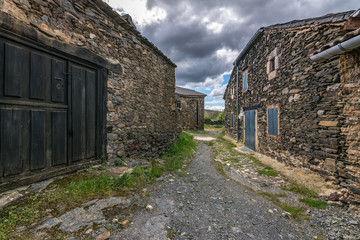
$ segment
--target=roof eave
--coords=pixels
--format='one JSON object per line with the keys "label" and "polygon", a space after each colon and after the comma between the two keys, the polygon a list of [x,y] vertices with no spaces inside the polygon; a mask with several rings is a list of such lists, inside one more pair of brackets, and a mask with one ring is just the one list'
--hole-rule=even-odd
{"label": "roof eave", "polygon": [[236,59],[233,63],[234,66],[238,66],[240,61],[242,60],[254,44],[259,37],[261,36],[264,31],[264,27],[259,28],[257,31],[252,37],[250,40],[245,46]]}

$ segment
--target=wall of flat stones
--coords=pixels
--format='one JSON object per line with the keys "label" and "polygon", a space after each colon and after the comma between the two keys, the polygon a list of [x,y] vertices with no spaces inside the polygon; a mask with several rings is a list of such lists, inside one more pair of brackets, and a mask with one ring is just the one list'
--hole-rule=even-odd
{"label": "wall of flat stones", "polygon": [[[295,28],[279,29],[265,29],[264,34],[260,37],[240,63],[239,70],[239,103],[240,109],[255,103],[261,104],[257,107],[257,151],[292,165],[306,167],[325,175],[334,180],[338,179],[337,164],[343,161],[342,146],[343,138],[341,134],[341,126],[344,119],[342,113],[344,106],[342,96],[339,69],[339,57],[335,57],[324,62],[314,63],[310,61],[310,56],[323,45],[343,34],[341,30],[343,23],[326,23],[317,25],[313,24]],[[267,136],[267,106],[279,103],[280,119],[280,138],[276,139]],[[236,98],[231,101],[229,91],[236,81],[236,71],[234,71],[225,96],[226,106],[226,133],[231,136],[235,136],[234,130],[229,128],[229,112],[236,110],[235,105]],[[276,71],[276,76],[270,80],[267,73],[267,57],[273,50],[278,47],[279,67]],[[248,79],[248,91],[242,92],[242,70],[249,68]],[[244,117],[240,117],[240,141],[244,141]]]}
{"label": "wall of flat stones", "polygon": [[340,65],[341,81],[344,106],[342,114],[343,116],[343,123],[341,129],[341,133],[343,137],[342,146],[342,161],[337,161],[337,171],[338,177],[337,179],[340,184],[347,187],[358,194],[355,200],[360,203],[360,103],[356,103],[360,101],[360,49],[357,49],[340,57]]}
{"label": "wall of flat stones", "polygon": [[[226,135],[232,137],[230,138],[236,139],[237,137],[237,128],[236,115],[237,111],[236,106],[236,68],[234,68],[231,75],[226,91],[224,95],[225,104],[224,119],[225,133]],[[231,126],[231,114],[235,115],[234,116],[234,124],[232,128]]]}
{"label": "wall of flat stones", "polygon": [[[188,97],[180,96],[176,95],[176,100],[180,102],[180,108],[177,109],[178,113],[178,120],[177,120],[180,128],[184,130],[203,130],[204,128],[204,97]],[[197,105],[198,107],[198,113],[197,110]]]}
{"label": "wall of flat stones", "polygon": [[175,65],[146,39],[128,24],[123,24],[124,20],[114,18],[120,18],[99,0],[51,0],[47,1],[39,0],[28,1],[24,0],[0,0],[1,11],[24,24],[24,27],[30,26],[49,38],[49,43],[56,41],[89,50],[114,64],[120,63],[123,69],[122,75],[109,71],[108,75],[107,90],[107,153],[109,159],[126,156],[142,154],[146,156],[155,156],[161,153],[176,137],[175,79]]}

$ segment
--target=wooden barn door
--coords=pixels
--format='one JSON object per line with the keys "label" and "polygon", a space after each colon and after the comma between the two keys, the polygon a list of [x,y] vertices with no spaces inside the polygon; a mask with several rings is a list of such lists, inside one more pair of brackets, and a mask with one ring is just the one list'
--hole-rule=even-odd
{"label": "wooden barn door", "polygon": [[0,178],[31,171],[50,169],[59,166],[67,166],[75,162],[97,158],[100,154],[101,144],[99,133],[101,118],[98,110],[99,102],[102,98],[99,88],[100,77],[99,70],[80,63],[76,63],[58,54],[31,47],[0,37]]}
{"label": "wooden barn door", "polygon": [[249,148],[253,150],[255,150],[255,142],[256,138],[255,133],[256,135],[255,126],[256,126],[255,121],[255,110],[247,110],[249,111],[245,111],[245,145]]}

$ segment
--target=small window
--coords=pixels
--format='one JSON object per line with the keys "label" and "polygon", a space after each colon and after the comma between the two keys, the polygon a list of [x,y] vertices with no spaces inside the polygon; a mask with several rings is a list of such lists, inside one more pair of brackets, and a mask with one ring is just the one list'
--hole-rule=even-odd
{"label": "small window", "polygon": [[246,91],[248,87],[248,70],[245,70],[243,73],[243,91]]}
{"label": "small window", "polygon": [[231,117],[231,128],[235,127],[234,126],[234,115],[232,112]]}
{"label": "small window", "polygon": [[270,80],[276,77],[277,73],[277,69],[279,68],[279,57],[278,52],[279,54],[279,50],[277,47],[269,54],[266,67],[267,68],[267,72],[269,80]]}
{"label": "small window", "polygon": [[275,57],[269,60],[269,71],[271,72],[275,70]]}
{"label": "small window", "polygon": [[278,107],[273,107],[275,108],[268,108],[268,114],[268,135],[273,136],[278,136],[279,134],[278,128],[279,130],[278,121]]}
{"label": "small window", "polygon": [[179,110],[181,107],[181,103],[179,99],[177,102],[176,100],[176,105]]}

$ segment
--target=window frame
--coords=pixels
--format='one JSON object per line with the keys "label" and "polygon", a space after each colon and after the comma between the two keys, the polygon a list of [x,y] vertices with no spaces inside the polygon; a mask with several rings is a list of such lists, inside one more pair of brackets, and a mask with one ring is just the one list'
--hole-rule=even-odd
{"label": "window frame", "polygon": [[[248,91],[248,78],[249,72],[248,74],[248,69],[244,69],[242,73],[242,92],[244,92]],[[246,78],[244,77],[245,75],[246,77]]]}
{"label": "window frame", "polygon": [[[281,140],[280,129],[280,105],[278,104],[274,104],[272,105],[268,105],[266,109],[267,123],[266,136],[269,138],[277,140]],[[269,131],[269,109],[277,109],[277,119],[276,124],[277,122],[277,135],[270,134]]]}
{"label": "window frame", "polygon": [[176,105],[177,109],[181,110],[181,100],[179,99],[180,100],[176,100]]}
{"label": "window frame", "polygon": [[276,77],[277,73],[277,71],[279,68],[279,51],[278,47],[274,47],[276,48],[269,54],[266,65],[266,69],[268,77],[269,81],[270,80]]}
{"label": "window frame", "polygon": [[235,123],[234,118],[234,114],[232,111],[230,114],[230,128],[234,128],[235,124],[233,123]]}

